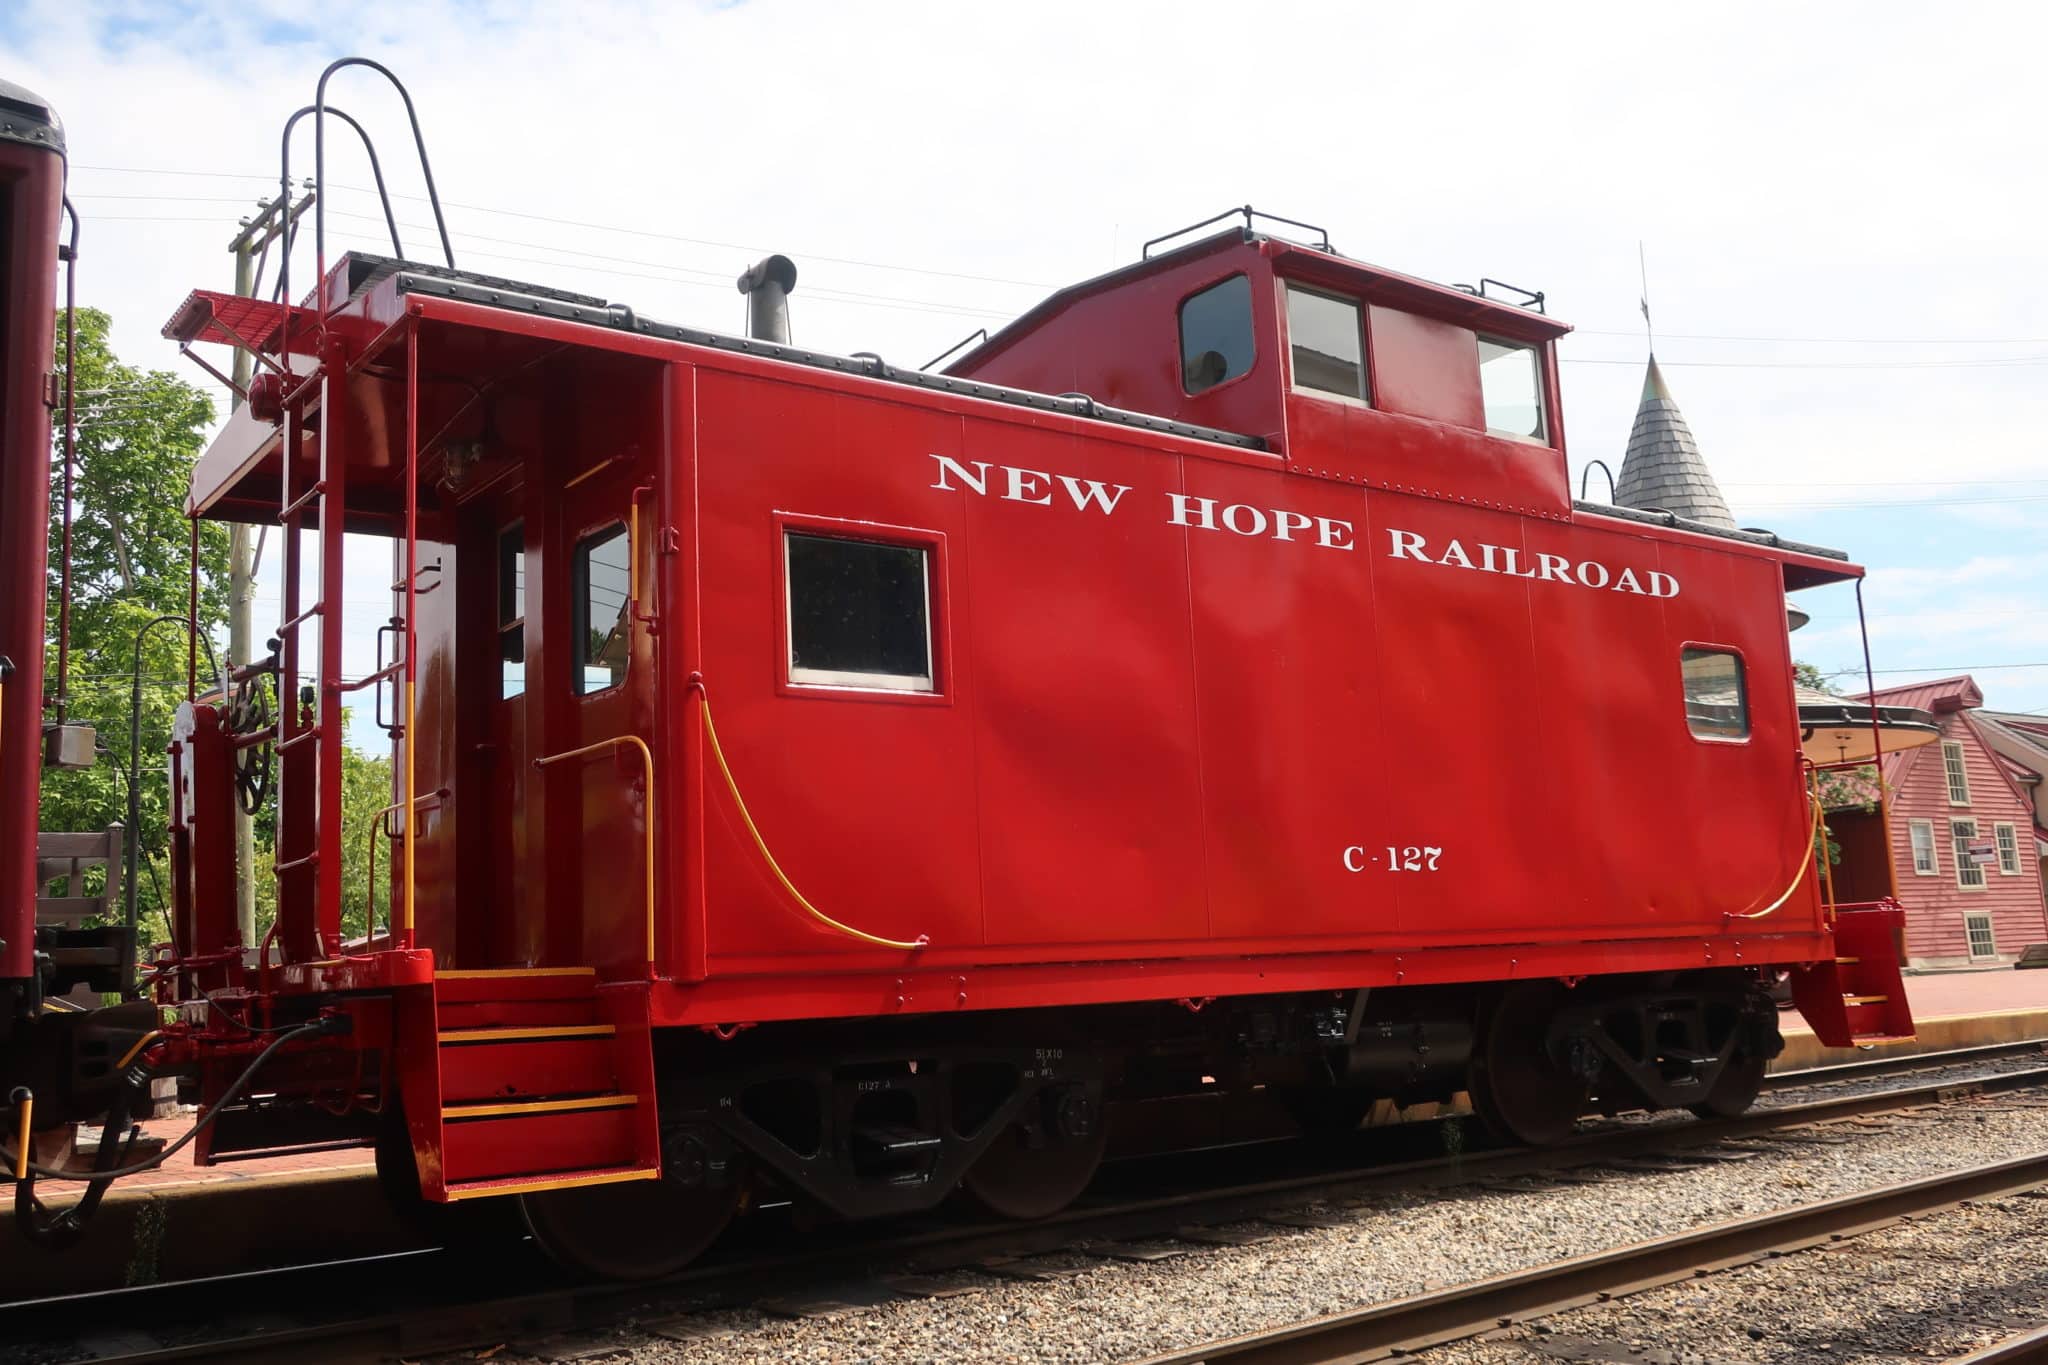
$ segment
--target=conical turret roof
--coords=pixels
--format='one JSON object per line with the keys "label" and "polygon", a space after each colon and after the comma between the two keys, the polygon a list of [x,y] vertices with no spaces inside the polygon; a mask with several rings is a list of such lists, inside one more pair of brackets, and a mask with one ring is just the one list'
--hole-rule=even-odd
{"label": "conical turret roof", "polygon": [[1643,391],[1614,494],[1617,505],[1666,511],[1688,519],[1734,530],[1734,521],[1652,354],[1649,360]]}

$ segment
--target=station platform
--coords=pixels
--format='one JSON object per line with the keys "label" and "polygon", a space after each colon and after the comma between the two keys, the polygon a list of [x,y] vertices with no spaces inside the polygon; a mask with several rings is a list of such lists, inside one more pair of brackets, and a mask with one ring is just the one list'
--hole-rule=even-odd
{"label": "station platform", "polygon": [[[122,1179],[111,1188],[79,1243],[55,1253],[36,1247],[12,1227],[0,1234],[0,1304],[59,1294],[232,1273],[252,1268],[401,1250],[418,1244],[418,1235],[397,1216],[378,1187],[371,1151],[357,1148],[228,1161],[206,1168],[195,1167],[188,1151],[176,1153],[159,1168]],[[85,1187],[79,1182],[44,1180],[35,1185],[38,1198],[55,1210],[70,1204]],[[173,1142],[189,1129],[193,1115],[183,1112],[142,1125],[144,1135]]]}
{"label": "station platform", "polygon": [[2048,1038],[2048,970],[2019,970],[2002,966],[1905,975],[1904,983],[1916,1024],[1915,1037],[1856,1049],[1824,1048],[1794,1011],[1780,1015],[1786,1048],[1771,1066],[1773,1072],[1803,1069],[1875,1056],[1901,1056]]}

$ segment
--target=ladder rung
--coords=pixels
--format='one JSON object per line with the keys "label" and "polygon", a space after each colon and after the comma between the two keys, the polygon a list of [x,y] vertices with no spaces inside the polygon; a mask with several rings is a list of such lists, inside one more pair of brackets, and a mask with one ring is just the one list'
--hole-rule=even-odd
{"label": "ladder rung", "polygon": [[283,622],[280,628],[280,632],[292,630],[312,617],[323,614],[324,610],[324,601],[317,601],[303,611]]}
{"label": "ladder rung", "polygon": [[340,683],[338,690],[342,692],[352,692],[381,682],[394,676],[404,668],[405,661],[401,658],[382,669],[353,681]]}
{"label": "ladder rung", "polygon": [[279,742],[275,747],[275,751],[281,753],[289,750],[320,736],[323,727],[317,724]]}
{"label": "ladder rung", "polygon": [[284,508],[278,515],[279,523],[285,523],[292,519],[311,502],[323,496],[325,489],[325,480],[317,480],[307,491]]}

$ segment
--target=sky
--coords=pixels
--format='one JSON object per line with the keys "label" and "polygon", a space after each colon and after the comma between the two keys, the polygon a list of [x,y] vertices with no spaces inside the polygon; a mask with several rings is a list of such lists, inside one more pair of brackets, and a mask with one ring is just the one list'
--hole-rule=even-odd
{"label": "sky", "polygon": [[[335,56],[372,56],[411,85],[460,266],[606,296],[661,319],[740,330],[739,270],[770,249],[797,259],[793,320],[800,344],[915,365],[1061,286],[1135,258],[1143,240],[1244,202],[1325,226],[1343,254],[1438,281],[1504,280],[1547,293],[1549,311],[1579,329],[1562,344],[1563,417],[1575,488],[1589,460],[1618,467],[1642,383],[1646,283],[1660,364],[1739,523],[1842,549],[1871,570],[1864,590],[1880,686],[1969,670],[1994,708],[2048,711],[2048,275],[2040,266],[2048,129],[2034,101],[2048,8],[2025,5],[1261,4],[869,3],[322,4],[316,24],[302,3],[0,4],[0,72],[49,98],[66,120],[83,227],[80,300],[110,310],[123,358],[202,378],[156,333],[189,288],[229,286],[234,223],[277,183],[279,128]],[[338,75],[329,93],[376,138],[409,255],[434,258],[429,213],[397,100],[363,70]],[[330,141],[329,256],[353,245],[386,251],[365,161],[336,128]],[[1834,587],[1802,596],[1814,622],[1794,637],[1795,655],[1860,688],[1861,651],[1852,592]],[[345,595],[361,620],[346,667],[365,672],[388,565],[376,544],[358,547]],[[294,141],[294,178],[312,171],[311,136]]]}

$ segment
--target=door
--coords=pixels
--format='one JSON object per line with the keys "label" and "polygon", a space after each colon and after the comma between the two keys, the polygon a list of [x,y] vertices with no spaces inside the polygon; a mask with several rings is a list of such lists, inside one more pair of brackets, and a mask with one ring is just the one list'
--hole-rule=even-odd
{"label": "door", "polygon": [[482,841],[487,865],[480,880],[489,890],[481,924],[487,959],[480,966],[541,965],[546,953],[532,859],[537,846],[531,836],[529,734],[529,651],[535,643],[526,623],[529,602],[539,598],[529,574],[528,525],[521,490],[516,484],[491,496],[477,514],[487,522],[478,538],[491,558],[489,573],[477,576],[486,583],[492,606],[489,637],[470,656],[489,673],[481,693],[488,718],[483,726],[476,768],[487,833]]}

